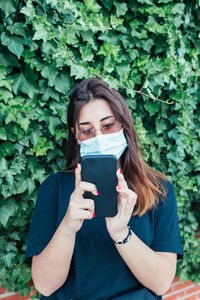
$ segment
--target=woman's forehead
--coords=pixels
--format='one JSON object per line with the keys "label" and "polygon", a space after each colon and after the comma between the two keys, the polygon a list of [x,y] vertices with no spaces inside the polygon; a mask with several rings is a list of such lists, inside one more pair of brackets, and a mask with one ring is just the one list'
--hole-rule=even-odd
{"label": "woman's forehead", "polygon": [[83,106],[80,111],[78,123],[83,122],[97,122],[101,120],[103,118],[107,116],[114,116],[114,114],[109,104],[106,100],[102,99],[95,99],[91,101],[83,105]]}

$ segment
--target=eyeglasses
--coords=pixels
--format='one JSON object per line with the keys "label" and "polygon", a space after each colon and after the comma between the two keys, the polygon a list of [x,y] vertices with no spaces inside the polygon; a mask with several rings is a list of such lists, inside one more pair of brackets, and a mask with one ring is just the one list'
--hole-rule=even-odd
{"label": "eyeglasses", "polygon": [[[99,128],[102,134],[108,134],[117,132],[121,130],[122,126],[122,124],[114,118],[110,118],[102,122]],[[84,128],[81,130],[76,134],[79,141],[84,141],[96,136],[96,129],[91,125],[84,125]]]}

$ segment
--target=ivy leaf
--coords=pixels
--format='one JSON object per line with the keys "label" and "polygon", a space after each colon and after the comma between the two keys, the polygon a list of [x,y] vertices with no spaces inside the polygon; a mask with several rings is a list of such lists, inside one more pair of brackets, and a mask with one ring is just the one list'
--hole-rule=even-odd
{"label": "ivy leaf", "polygon": [[158,23],[154,17],[150,15],[148,18],[148,21],[145,26],[146,26],[147,29],[152,32],[157,34],[160,33],[164,33],[165,31],[165,27],[164,25],[162,26]]}
{"label": "ivy leaf", "polygon": [[15,114],[14,116],[13,114],[9,112],[7,116],[5,118],[5,123],[7,124],[13,121],[14,123],[16,120]]}
{"label": "ivy leaf", "polygon": [[20,90],[21,91],[26,94],[31,98],[33,98],[34,94],[38,91],[36,87],[34,82],[29,81],[23,73],[21,73],[16,75],[15,75],[14,79],[13,90],[15,94],[18,94]]}
{"label": "ivy leaf", "polygon": [[33,180],[38,180],[40,183],[46,178],[45,169],[41,168],[39,168],[39,165],[31,175],[32,180],[35,181]]}
{"label": "ivy leaf", "polygon": [[47,41],[48,37],[48,33],[44,26],[45,25],[41,23],[39,24],[35,24],[35,26],[36,32],[34,33],[33,40],[38,40],[42,39],[45,43]]}
{"label": "ivy leaf", "polygon": [[63,128],[61,129],[56,129],[55,133],[56,139],[57,140],[58,140],[67,136],[66,130]]}
{"label": "ivy leaf", "polygon": [[94,50],[97,50],[97,45],[94,40],[93,37],[93,32],[91,30],[88,30],[80,32],[81,35],[83,39],[83,41],[85,41],[89,44],[91,45]]}
{"label": "ivy leaf", "polygon": [[99,12],[101,10],[101,6],[97,4],[98,3],[94,0],[84,0],[85,6],[86,4],[87,9],[95,13]]}
{"label": "ivy leaf", "polygon": [[52,141],[48,141],[48,143],[46,137],[40,137],[40,135],[37,139],[37,145],[33,147],[34,148],[30,151],[34,154],[35,152],[36,157],[40,156],[44,156],[48,150],[49,149],[54,149]]}
{"label": "ivy leaf", "polygon": [[29,195],[31,195],[35,188],[35,185],[33,181],[29,178],[27,178],[26,183],[27,183],[27,187]]}
{"label": "ivy leaf", "polygon": [[75,76],[75,79],[80,79],[89,77],[88,76],[88,69],[83,66],[79,65],[74,63],[74,64],[71,65],[70,75],[73,76]]}
{"label": "ivy leaf", "polygon": [[8,164],[7,159],[6,161],[4,157],[3,156],[0,160],[0,170],[3,170],[1,171],[6,170],[8,169]]}
{"label": "ivy leaf", "polygon": [[177,14],[183,15],[184,13],[185,8],[185,4],[183,3],[178,3],[176,4],[175,4],[171,11],[172,13],[176,15]]}
{"label": "ivy leaf", "polygon": [[148,100],[146,101],[144,106],[147,112],[149,112],[150,116],[152,116],[158,112],[160,108],[160,103],[157,101],[153,101],[155,102],[149,101]]}
{"label": "ivy leaf", "polygon": [[20,194],[24,193],[27,189],[27,184],[26,180],[22,180],[21,178],[18,178],[19,182],[18,180],[15,186],[15,194]]}
{"label": "ivy leaf", "polygon": [[24,147],[18,143],[16,143],[16,148],[21,155],[23,148],[24,150]]}
{"label": "ivy leaf", "polygon": [[117,26],[123,23],[124,20],[121,18],[117,18],[116,15],[111,15],[110,20],[111,24],[114,24],[111,26]]}
{"label": "ivy leaf", "polygon": [[2,205],[0,208],[0,223],[5,227],[8,221],[11,216],[15,216],[14,215],[16,212],[18,208],[18,207],[14,199],[11,199],[6,201],[6,204]]}
{"label": "ivy leaf", "polygon": [[12,98],[12,94],[9,92],[10,91],[13,91],[12,90],[11,86],[12,82],[12,79],[5,79],[5,77],[3,76],[1,76],[3,74],[0,74],[0,83],[0,87],[5,87],[6,89],[10,90],[8,92],[7,90],[2,89],[1,91],[0,89],[1,93],[0,95],[3,96],[2,99],[5,100],[3,101],[7,103],[7,100],[11,98]]}
{"label": "ivy leaf", "polygon": [[141,118],[137,116],[134,113],[135,125],[136,129],[139,136],[140,136],[140,140],[142,143],[143,144],[148,144],[149,142],[147,136],[147,132],[143,125]]}
{"label": "ivy leaf", "polygon": [[11,34],[14,34],[19,35],[24,37],[26,33],[25,32],[24,27],[24,23],[20,22],[17,22],[12,25],[8,25],[7,27],[7,30],[10,31]]}
{"label": "ivy leaf", "polygon": [[85,46],[87,47],[80,47],[80,50],[83,62],[84,61],[92,61],[94,57],[94,54],[93,53],[90,45]]}
{"label": "ivy leaf", "polygon": [[121,83],[123,81],[127,81],[128,77],[128,74],[130,69],[130,65],[124,62],[119,64],[116,67],[117,72],[119,75]]}
{"label": "ivy leaf", "polygon": [[120,15],[125,15],[126,11],[127,13],[128,8],[127,4],[124,2],[120,2],[122,3],[115,1],[114,0],[114,4],[116,8],[116,13],[117,17],[122,16]]}
{"label": "ivy leaf", "polygon": [[160,164],[160,154],[158,150],[153,146],[151,148],[152,157],[153,161],[157,163],[158,164]]}
{"label": "ivy leaf", "polygon": [[6,172],[6,179],[8,183],[12,186],[14,181],[14,178],[12,174],[12,171],[8,170]]}
{"label": "ivy leaf", "polygon": [[61,124],[61,121],[56,117],[50,117],[49,120],[48,128],[52,135],[56,134],[55,133],[55,129],[57,125]]}
{"label": "ivy leaf", "polygon": [[104,70],[109,73],[110,73],[114,70],[114,66],[113,61],[110,54],[105,58],[104,63]]}
{"label": "ivy leaf", "polygon": [[15,66],[19,67],[20,65],[15,56],[8,51],[7,48],[3,47],[0,46],[0,65],[2,65],[6,67],[11,66]]}
{"label": "ivy leaf", "polygon": [[[4,156],[2,155],[6,156],[9,155],[10,156],[14,154],[15,154],[16,147],[15,144],[10,142],[11,141],[7,141],[5,142],[0,144],[0,153],[2,150],[2,154],[1,152],[0,156]],[[4,174],[5,176],[5,172],[3,172]]]}
{"label": "ivy leaf", "polygon": [[145,51],[149,52],[151,48],[154,44],[154,41],[151,39],[147,39],[149,40],[142,40],[141,43],[142,47]]}
{"label": "ivy leaf", "polygon": [[16,230],[14,233],[13,231],[10,235],[10,238],[15,241],[19,241],[20,240],[20,236],[18,232]]}
{"label": "ivy leaf", "polygon": [[68,74],[64,74],[64,73],[56,77],[54,81],[50,82],[49,83],[50,86],[55,86],[55,89],[59,92],[65,94],[69,91],[70,87],[70,79]]}
{"label": "ivy leaf", "polygon": [[47,41],[47,42],[42,44],[42,52],[47,55],[51,53],[53,54],[56,50],[56,48],[55,44],[51,41]]}
{"label": "ivy leaf", "polygon": [[172,130],[168,131],[168,137],[174,139],[175,141],[179,140],[180,136],[180,134],[178,130],[176,129],[178,128],[173,128]]}
{"label": "ivy leaf", "polygon": [[28,17],[32,20],[35,16],[35,10],[33,6],[32,1],[27,1],[26,4],[27,5],[23,7],[20,12]]}
{"label": "ivy leaf", "polygon": [[1,0],[0,3],[0,7],[4,13],[7,19],[8,16],[16,11],[18,3],[18,1],[12,0]]}
{"label": "ivy leaf", "polygon": [[8,141],[4,142],[1,146],[2,146],[2,150],[4,150],[4,152],[5,156],[9,155],[10,156],[14,154],[15,154],[16,146],[15,144],[10,141]]}
{"label": "ivy leaf", "polygon": [[160,120],[161,119],[156,119],[156,128],[157,134],[163,133],[166,129],[166,121],[162,119]]}
{"label": "ivy leaf", "polygon": [[5,255],[3,255],[2,260],[5,264],[7,268],[11,268],[12,263],[12,259],[16,256],[16,253],[14,252],[9,252]]}
{"label": "ivy leaf", "polygon": [[5,32],[4,31],[1,35],[1,41],[3,45],[7,46],[9,50],[19,58],[20,58],[21,55],[24,49],[24,48],[23,44],[25,43],[23,38],[22,38],[15,36],[11,36],[9,35]]}
{"label": "ivy leaf", "polygon": [[23,119],[17,119],[16,122],[17,123],[23,128],[25,132],[28,130],[28,127],[30,123],[29,119],[25,118],[21,118]]}
{"label": "ivy leaf", "polygon": [[73,45],[77,43],[78,41],[78,39],[76,35],[77,33],[76,27],[73,26],[75,25],[68,25],[64,31],[61,27],[60,30],[63,41],[64,40],[66,41],[64,42],[70,45]]}
{"label": "ivy leaf", "polygon": [[42,100],[46,102],[47,101],[48,101],[50,97],[58,101],[59,101],[59,96],[58,92],[56,92],[53,88],[47,87],[49,88],[45,88],[44,92],[42,94]]}
{"label": "ivy leaf", "polygon": [[120,50],[120,46],[117,46],[107,42],[104,42],[103,47],[102,45],[98,54],[103,54],[101,55],[108,56],[106,55],[111,54],[116,60],[117,55],[118,57],[118,53]]}
{"label": "ivy leaf", "polygon": [[7,140],[6,132],[4,128],[0,128],[0,139],[3,140]]}
{"label": "ivy leaf", "polygon": [[56,69],[53,65],[47,66],[49,65],[45,65],[43,68],[42,72],[41,73],[41,74],[43,77],[48,79],[49,80],[54,80],[56,77],[58,73]]}

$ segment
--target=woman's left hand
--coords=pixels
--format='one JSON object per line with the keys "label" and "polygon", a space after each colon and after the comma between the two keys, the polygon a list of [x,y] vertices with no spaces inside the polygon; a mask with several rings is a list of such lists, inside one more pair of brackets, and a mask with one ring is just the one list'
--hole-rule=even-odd
{"label": "woman's left hand", "polygon": [[137,197],[136,193],[129,189],[128,186],[120,169],[118,169],[116,174],[118,179],[118,184],[116,188],[116,189],[118,193],[118,212],[116,216],[112,217],[107,217],[106,219],[106,223],[107,229],[110,235],[113,240],[123,239],[127,236],[128,232],[128,224],[131,217],[132,216],[134,207],[136,203]]}

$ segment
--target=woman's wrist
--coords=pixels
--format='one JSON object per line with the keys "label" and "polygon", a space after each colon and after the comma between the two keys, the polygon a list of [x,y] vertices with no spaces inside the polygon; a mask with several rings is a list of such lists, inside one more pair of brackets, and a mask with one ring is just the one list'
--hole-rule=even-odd
{"label": "woman's wrist", "polygon": [[128,234],[124,239],[120,239],[116,241],[114,241],[114,244],[117,246],[121,246],[125,244],[130,240],[132,236],[132,232],[130,226],[128,226]]}
{"label": "woman's wrist", "polygon": [[66,223],[64,219],[59,226],[59,231],[64,235],[69,237],[73,239],[73,237],[74,239],[76,235],[76,231],[71,229],[69,225],[67,224]]}
{"label": "woman's wrist", "polygon": [[115,242],[119,240],[123,240],[127,237],[129,230],[128,226],[127,226],[124,228],[114,232],[111,234],[110,235],[113,241],[115,241]]}

